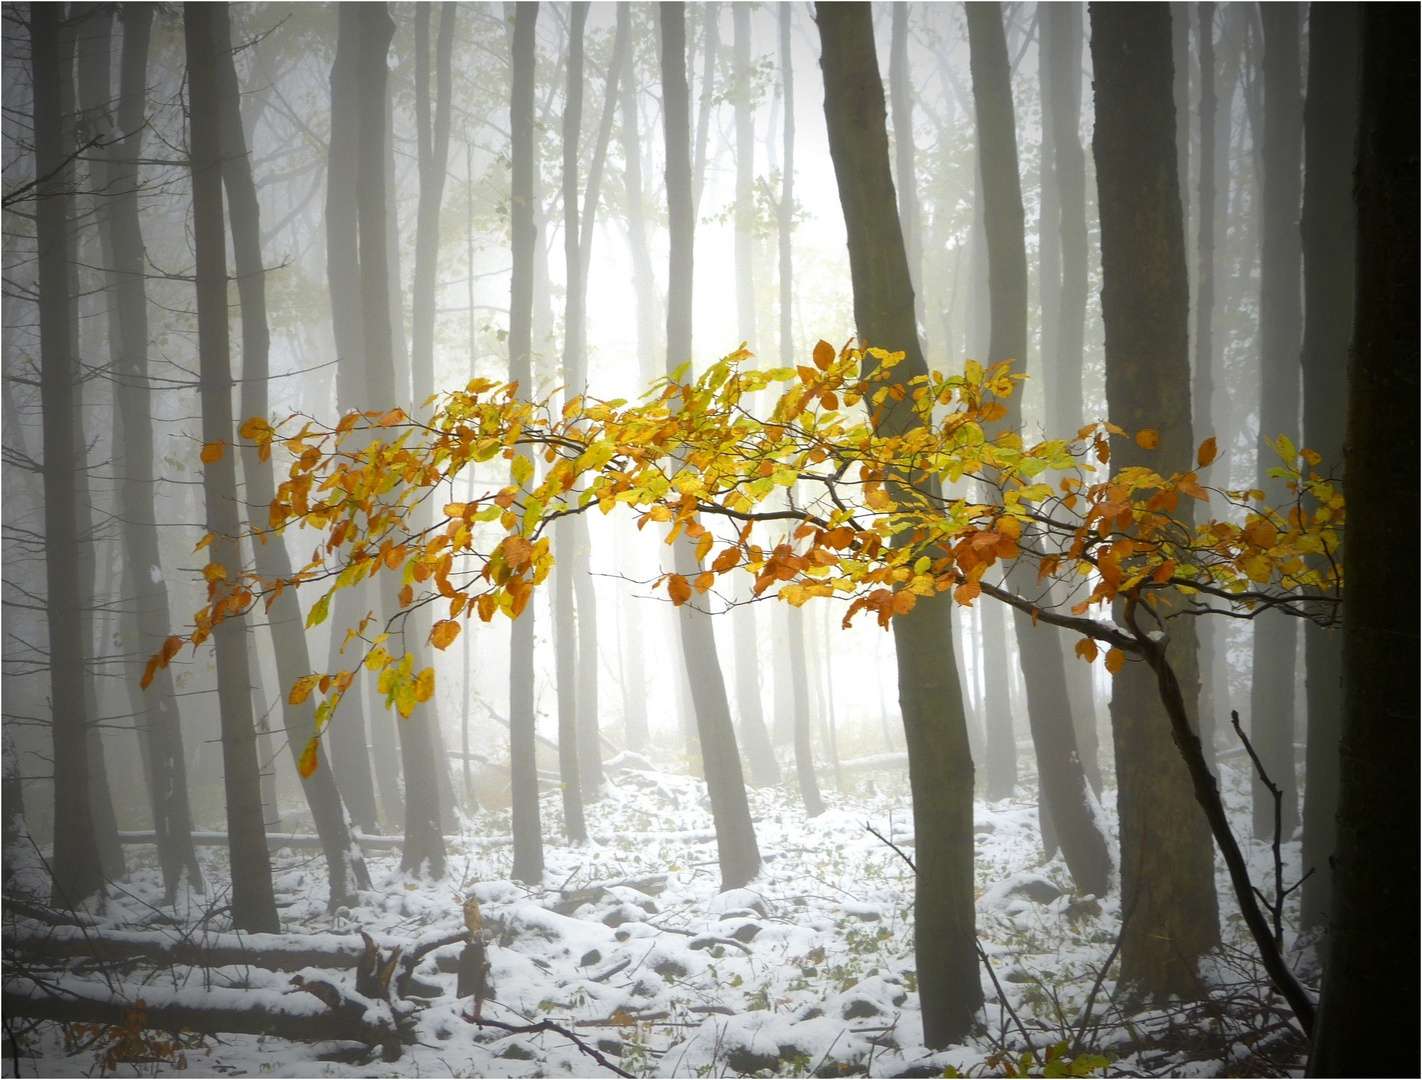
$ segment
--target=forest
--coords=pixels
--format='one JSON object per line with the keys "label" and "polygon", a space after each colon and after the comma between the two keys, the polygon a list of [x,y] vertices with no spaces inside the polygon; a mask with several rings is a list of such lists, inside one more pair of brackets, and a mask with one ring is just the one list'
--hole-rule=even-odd
{"label": "forest", "polygon": [[1375,3],[16,2],[3,3],[3,505],[3,1076],[1413,1076],[1419,998],[1418,436],[1419,368],[1419,6]]}

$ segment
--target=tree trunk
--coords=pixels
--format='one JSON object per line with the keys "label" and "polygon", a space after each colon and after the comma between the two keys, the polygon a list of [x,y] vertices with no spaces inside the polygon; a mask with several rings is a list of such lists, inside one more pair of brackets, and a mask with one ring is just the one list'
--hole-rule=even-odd
{"label": "tree trunk", "polygon": [[[754,286],[755,236],[754,160],[755,138],[749,4],[733,4],[735,158],[736,162],[734,250],[738,335],[753,353],[758,349]],[[733,611],[735,697],[740,718],[740,735],[745,744],[753,783],[758,787],[778,783],[780,774],[763,716],[760,683],[760,659],[754,607],[746,602]]]}
{"label": "tree trunk", "polygon": [[[741,764],[710,616],[689,601],[678,609],[686,674],[691,688],[704,769],[716,831],[722,891],[743,887],[760,871],[760,856],[748,806]],[[667,375],[692,359],[692,306],[694,219],[690,161],[690,107],[685,62],[685,10],[679,3],[660,4],[668,214],[670,237],[667,318]],[[675,571],[688,579],[700,572],[692,541],[683,535],[674,546]]]}
{"label": "tree trunk", "polygon": [[914,290],[916,320],[923,326],[922,249],[922,226],[917,187],[913,122],[913,103],[907,51],[910,7],[905,3],[892,6],[890,68],[889,78],[891,115],[894,140],[895,188],[911,283]]}
{"label": "tree trunk", "polygon": [[143,237],[138,213],[138,165],[145,126],[148,51],[153,11],[152,4],[133,3],[122,8],[123,35],[118,112],[118,141],[112,145],[103,188],[110,193],[104,204],[101,225],[112,292],[108,332],[122,451],[114,455],[122,464],[119,494],[123,506],[124,596],[131,607],[136,634],[133,656],[125,666],[125,681],[148,772],[150,803],[167,904],[173,902],[182,872],[200,893],[204,886],[192,841],[182,730],[171,669],[158,669],[146,693],[139,685],[148,657],[158,652],[173,623],[159,554],[153,484],[153,434],[148,376],[148,329]]}
{"label": "tree trunk", "polygon": [[[1188,293],[1176,158],[1169,9],[1165,5],[1135,6],[1092,4],[1091,43],[1096,92],[1096,124],[1093,140],[1101,213],[1107,396],[1110,419],[1131,434],[1112,440],[1112,472],[1138,464],[1165,471],[1189,468],[1195,457],[1191,427],[1187,329]],[[1111,710],[1116,756],[1120,820],[1123,929],[1121,979],[1149,998],[1200,993],[1195,961],[1220,940],[1208,825],[1195,806],[1190,778],[1171,736],[1154,677],[1144,664],[1129,663],[1114,677]],[[1194,635],[1187,623],[1173,629],[1170,662],[1180,677],[1186,702],[1194,702],[1197,676]],[[1159,431],[1159,451],[1142,451],[1132,436],[1143,427]]]}
{"label": "tree trunk", "polygon": [[[632,266],[632,284],[636,298],[637,342],[640,382],[645,386],[655,379],[660,369],[661,348],[658,340],[661,324],[661,306],[652,265],[646,227],[641,160],[641,135],[635,88],[635,68],[633,52],[629,47],[619,96],[622,118],[620,136],[624,162],[628,243]],[[630,9],[624,0],[618,4],[618,19],[630,21]]]}
{"label": "tree trunk", "polygon": [[[74,411],[76,526],[80,596],[87,598],[80,611],[80,633],[84,657],[84,703],[89,769],[90,803],[103,874],[112,881],[123,877],[126,871],[106,765],[104,743],[98,723],[99,710],[96,680],[97,660],[94,610],[101,601],[97,578],[97,544],[89,469],[84,397],[87,380],[81,346],[80,321],[80,225],[76,219],[68,234],[69,313],[71,330],[71,353],[75,366],[73,400]],[[66,143],[78,152],[80,124],[87,128],[109,127],[107,115],[111,99],[110,58],[111,11],[97,6],[75,3],[61,32],[62,63],[61,108],[66,120]],[[102,161],[90,165],[89,176],[96,179],[103,171]],[[74,73],[78,71],[78,100],[76,103]]]}
{"label": "tree trunk", "polygon": [[816,779],[811,740],[811,723],[808,681],[805,662],[806,650],[803,611],[791,608],[787,613],[789,648],[792,659],[791,678],[794,709],[794,749],[797,779],[807,817],[816,817],[826,809]]}
{"label": "tree trunk", "polygon": [[[511,207],[510,220],[512,259],[509,336],[509,377],[526,396],[531,396],[531,368],[534,264],[537,233],[534,187],[534,89],[536,69],[535,32],[539,4],[525,0],[516,4],[511,56]],[[530,603],[512,623],[510,647],[510,741],[514,859],[512,878],[533,885],[542,881],[544,865],[536,767],[536,718],[534,708],[534,605]]]}
{"label": "tree trunk", "polygon": [[[357,159],[356,203],[359,238],[361,318],[365,349],[368,400],[377,404],[398,401],[394,358],[387,228],[386,155],[385,145],[388,53],[395,26],[384,3],[357,4],[359,35],[358,70],[359,148]],[[433,877],[443,876],[445,858],[441,819],[439,770],[449,764],[436,758],[432,710],[416,708],[410,717],[396,721],[405,781],[405,843],[402,854],[402,870],[418,872],[426,863]],[[379,583],[386,626],[392,626],[401,609],[396,596],[399,587],[393,574],[383,574]],[[406,641],[405,649],[420,654],[420,643]]]}
{"label": "tree trunk", "polygon": [[[228,598],[237,585],[241,561],[228,323],[226,255],[223,216],[220,92],[217,76],[218,35],[213,5],[187,2],[183,7],[188,79],[189,143],[191,158],[202,434],[203,446],[220,453],[203,468],[207,531],[213,536],[206,558],[223,572],[212,571],[210,607]],[[254,725],[252,716],[245,618],[231,612],[211,629],[217,653],[217,675],[232,886],[233,927],[250,932],[275,932],[280,929],[264,827]]]}
{"label": "tree trunk", "polygon": [[[1259,322],[1261,393],[1256,487],[1266,491],[1266,505],[1285,506],[1290,498],[1283,481],[1269,477],[1268,470],[1279,466],[1279,456],[1268,443],[1284,434],[1297,445],[1299,433],[1300,354],[1302,321],[1300,216],[1302,115],[1299,4],[1265,4],[1259,9],[1264,30],[1264,109]],[[1252,741],[1268,774],[1283,792],[1282,836],[1291,837],[1299,822],[1294,749],[1295,660],[1299,622],[1280,612],[1264,612],[1253,620],[1254,631],[1251,700]],[[1256,839],[1270,839],[1274,833],[1275,803],[1270,791],[1256,775],[1253,781],[1253,826]]]}
{"label": "tree trunk", "polygon": [[[343,3],[338,9],[338,38],[330,76],[331,112],[325,215],[327,274],[337,359],[337,404],[340,412],[373,407],[366,386],[366,357],[361,298],[356,189],[359,149],[360,26],[357,6]],[[375,829],[374,789],[378,785],[381,815],[392,832],[405,815],[400,785],[398,753],[388,717],[382,716],[363,680],[357,679],[342,700],[343,717],[333,725],[332,757],[358,822],[367,829]],[[356,626],[371,604],[374,586],[338,592],[334,604],[328,668],[340,669],[344,627]],[[367,716],[369,712],[370,744],[367,749]],[[374,783],[371,779],[371,751],[374,759]]]}
{"label": "tree trunk", "polygon": [[55,805],[54,812],[53,901],[56,906],[73,907],[102,892],[103,884],[90,801],[83,676],[79,577],[72,571],[79,555],[75,516],[74,376],[69,307],[67,240],[72,205],[73,169],[66,164],[61,88],[60,7],[40,3],[30,8],[30,29],[36,183],[36,215],[44,459],[43,464],[46,586]]}
{"label": "tree trunk", "polygon": [[[1416,875],[1399,871],[1398,859],[1417,850],[1416,798],[1419,752],[1418,625],[1410,600],[1418,592],[1418,569],[1411,559],[1362,558],[1351,562],[1344,606],[1341,766],[1329,944],[1317,1024],[1308,1070],[1311,1076],[1380,1075],[1407,1070],[1365,1033],[1414,1023],[1418,1010],[1415,947],[1379,937],[1400,912],[1415,912],[1420,896]],[[1418,8],[1408,5],[1366,5],[1362,9],[1356,174],[1357,226],[1355,318],[1351,354],[1345,468],[1349,526],[1358,537],[1416,537],[1417,531],[1419,324],[1419,115]]]}
{"label": "tree trunk", "polygon": [[[240,401],[242,416],[268,418],[269,336],[258,197],[253,181],[240,108],[240,89],[232,56],[228,6],[219,3],[212,14],[220,114],[223,180],[226,191],[241,312],[243,371]],[[295,682],[313,671],[300,602],[295,589],[285,589],[272,602],[266,618],[277,669],[283,725],[294,765],[317,732],[314,701],[292,705],[288,692]],[[359,847],[353,841],[333,772],[328,765],[301,781],[317,832],[321,836],[330,885],[329,901],[333,909],[349,899],[348,869],[357,888],[368,889],[371,883]],[[242,457],[250,523],[256,532],[252,543],[257,573],[266,581],[290,579],[293,569],[283,537],[265,532],[266,509],[277,494],[271,458],[262,461],[254,443],[243,442]]]}
{"label": "tree trunk", "polygon": [[[991,304],[991,331],[987,365],[1011,360],[1019,371],[1027,351],[1027,265],[1009,62],[1000,5],[976,2],[967,8],[973,89],[977,112],[978,143],[983,183]],[[1077,749],[1061,645],[1056,627],[1034,626],[1031,614],[1014,610],[1014,623],[1027,699],[1030,726],[1037,755],[1040,796],[1045,807],[1044,836],[1050,826],[1080,892],[1105,895],[1110,883],[1110,859]],[[1014,563],[1007,576],[1008,586],[1022,596],[1036,591],[1035,577],[1026,563]],[[1005,430],[1021,430],[1021,395],[1009,399]]]}
{"label": "tree trunk", "polygon": [[[1359,9],[1358,4],[1311,4],[1308,91],[1305,107],[1305,187],[1301,226],[1305,277],[1305,322],[1302,348],[1303,400],[1303,443],[1323,457],[1316,471],[1323,477],[1342,476],[1345,438],[1348,346],[1353,326],[1356,232],[1352,168],[1356,154]],[[1335,844],[1338,797],[1338,749],[1342,712],[1342,633],[1305,623],[1307,716],[1308,720],[1306,780],[1303,810],[1302,868],[1313,873],[1303,881],[1301,923],[1306,928],[1326,926],[1332,880],[1330,864]]]}
{"label": "tree trunk", "polygon": [[[574,609],[575,541],[572,518],[565,518],[553,524],[555,566],[553,598],[555,658],[560,770],[565,829],[570,843],[586,842],[579,757],[584,748],[596,756],[598,748],[579,746],[577,666],[578,652],[577,630],[583,613]],[[586,381],[581,351],[585,313],[585,282],[582,275],[578,190],[579,148],[582,120],[584,32],[589,4],[580,1],[571,5],[566,93],[562,127],[564,232],[566,279],[565,337],[563,367],[565,404],[582,395]]]}
{"label": "tree trunk", "polygon": [[[1195,313],[1195,358],[1192,376],[1192,426],[1196,434],[1208,437],[1216,432],[1212,409],[1214,350],[1213,324],[1215,301],[1216,129],[1219,124],[1215,82],[1214,3],[1198,4],[1198,47],[1200,74],[1199,122],[1200,134],[1200,155],[1198,189],[1198,230]],[[1215,725],[1221,710],[1215,694],[1215,643],[1220,634],[1212,619],[1196,622],[1200,676],[1199,715],[1202,746],[1212,770],[1215,766]]]}
{"label": "tree trunk", "polygon": [[[907,739],[916,841],[915,941],[925,1044],[938,1049],[966,1036],[983,997],[976,958],[972,839],[973,773],[961,692],[954,661],[948,596],[921,597],[912,611],[893,620],[901,710]],[[904,380],[927,373],[915,324],[913,294],[890,170],[883,86],[875,53],[870,5],[843,3],[817,8],[825,88],[825,110],[831,153],[846,226],[858,335],[877,347],[906,352],[899,369]],[[918,421],[907,407],[900,405],[881,415],[877,429],[883,436],[904,432]]]}
{"label": "tree trunk", "polygon": [[[702,6],[703,28],[703,68],[692,164],[692,204],[693,218],[699,212],[706,174],[711,116],[715,102],[716,70],[720,45],[719,23],[721,4],[715,0],[709,0]],[[688,84],[688,100],[690,91]]]}

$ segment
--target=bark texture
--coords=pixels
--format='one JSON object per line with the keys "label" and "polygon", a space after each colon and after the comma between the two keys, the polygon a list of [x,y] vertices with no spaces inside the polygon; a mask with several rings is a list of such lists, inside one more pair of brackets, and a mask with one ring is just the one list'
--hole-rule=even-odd
{"label": "bark texture", "polygon": [[[1101,214],[1107,395],[1110,419],[1131,433],[1149,427],[1160,434],[1158,451],[1143,451],[1131,436],[1112,439],[1112,471],[1139,464],[1166,471],[1189,468],[1194,460],[1188,355],[1188,290],[1175,141],[1170,12],[1167,5],[1094,4],[1090,6],[1096,113],[1093,141]],[[1145,665],[1129,663],[1114,677],[1111,710],[1117,767],[1124,927],[1121,952],[1121,979],[1147,998],[1200,993],[1194,962],[1220,940],[1211,841],[1206,821],[1194,804],[1190,777],[1174,745],[1154,679]],[[1171,629],[1170,659],[1188,703],[1195,701],[1197,680],[1194,634],[1185,619]]]}
{"label": "bark texture", "polygon": [[[1402,914],[1417,911],[1419,893],[1416,875],[1398,871],[1398,857],[1417,850],[1416,798],[1419,751],[1418,626],[1411,603],[1419,584],[1415,560],[1362,559],[1351,562],[1344,609],[1343,702],[1338,829],[1329,920],[1330,938],[1317,1024],[1308,1071],[1311,1076],[1389,1075],[1411,1068],[1391,1058],[1387,1045],[1368,1033],[1408,1029],[1418,1014],[1415,940],[1389,941],[1378,935]],[[1356,175],[1357,231],[1355,322],[1350,362],[1345,474],[1350,528],[1356,536],[1386,538],[1418,535],[1418,462],[1419,281],[1419,11],[1412,4],[1363,6]]]}

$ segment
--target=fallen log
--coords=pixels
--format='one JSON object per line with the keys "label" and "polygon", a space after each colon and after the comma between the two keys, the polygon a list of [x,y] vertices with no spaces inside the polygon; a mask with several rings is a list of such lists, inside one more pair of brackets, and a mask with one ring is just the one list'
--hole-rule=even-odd
{"label": "fallen log", "polygon": [[[377,1003],[352,998],[326,983],[298,987],[285,993],[217,988],[210,989],[145,987],[141,998],[130,1000],[110,992],[107,987],[70,980],[61,990],[18,978],[7,985],[0,1000],[5,1015],[66,1023],[93,1023],[109,1025],[131,1025],[141,1013],[140,1025],[146,1029],[216,1035],[232,1033],[273,1036],[297,1042],[354,1041],[381,1048],[385,1061],[397,1060],[403,1045],[415,1041],[409,1026],[398,1022]],[[380,1014],[383,1009],[385,1017],[373,1022],[367,1017]]]}
{"label": "fallen log", "polygon": [[282,935],[221,933],[189,938],[176,938],[154,932],[102,931],[58,927],[46,933],[32,933],[7,928],[3,936],[4,949],[33,960],[54,960],[80,957],[106,963],[137,959],[160,965],[183,965],[203,967],[248,966],[283,972],[295,972],[309,967],[342,970],[355,969],[364,952],[360,937],[315,941]]}

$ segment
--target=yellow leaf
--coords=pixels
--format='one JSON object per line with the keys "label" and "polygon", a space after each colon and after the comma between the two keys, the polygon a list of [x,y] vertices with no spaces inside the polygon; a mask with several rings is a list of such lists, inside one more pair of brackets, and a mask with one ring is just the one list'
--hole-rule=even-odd
{"label": "yellow leaf", "polygon": [[437,649],[444,650],[458,637],[461,629],[460,624],[453,620],[442,620],[435,623],[431,630],[430,641]]}
{"label": "yellow leaf", "polygon": [[1123,651],[1118,648],[1113,648],[1107,651],[1105,661],[1105,665],[1108,671],[1113,675],[1119,672],[1124,665],[1126,657]]}
{"label": "yellow leaf", "polygon": [[714,543],[714,539],[712,535],[709,531],[704,531],[697,542],[696,553],[696,559],[699,564],[704,561]]}
{"label": "yellow leaf", "polygon": [[1272,564],[1268,558],[1258,554],[1251,554],[1243,557],[1239,562],[1240,568],[1247,574],[1249,578],[1257,583],[1263,584],[1269,582],[1272,576]]}
{"label": "yellow leaf", "polygon": [[1137,444],[1144,449],[1155,449],[1159,446],[1160,440],[1158,432],[1153,429],[1143,429],[1138,431],[1135,437]]}
{"label": "yellow leaf", "polygon": [[414,687],[414,693],[416,701],[421,702],[428,700],[432,697],[435,689],[435,672],[433,668],[426,668],[416,676]]}
{"label": "yellow leaf", "polygon": [[314,737],[308,742],[301,755],[298,764],[298,771],[303,780],[310,778],[319,766],[319,739]]}
{"label": "yellow leaf", "polygon": [[1212,436],[1204,441],[1200,446],[1197,455],[1197,464],[1201,469],[1208,466],[1217,458],[1217,440]]}
{"label": "yellow leaf", "polygon": [[221,564],[214,562],[210,562],[204,567],[203,574],[204,578],[210,583],[222,580],[226,578],[227,574],[226,568]]}
{"label": "yellow leaf", "polygon": [[320,680],[319,675],[308,675],[297,680],[289,694],[289,703],[293,705],[302,704],[309,696]]}
{"label": "yellow leaf", "polygon": [[223,456],[225,448],[225,441],[218,441],[204,444],[200,453],[200,459],[204,465],[210,465],[220,460]]}

